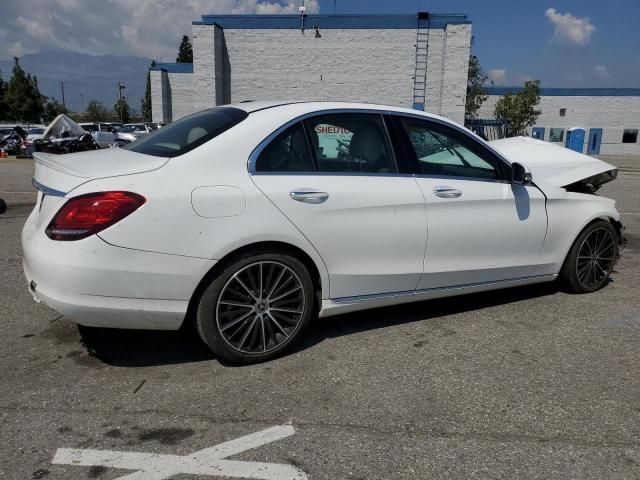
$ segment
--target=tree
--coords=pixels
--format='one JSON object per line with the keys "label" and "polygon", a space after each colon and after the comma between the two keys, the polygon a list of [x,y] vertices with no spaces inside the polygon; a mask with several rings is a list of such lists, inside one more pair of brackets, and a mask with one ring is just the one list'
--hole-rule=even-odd
{"label": "tree", "polygon": [[67,113],[63,105],[59,103],[56,99],[50,97],[44,106],[43,119],[44,123],[49,123],[53,120],[59,115],[63,113]]}
{"label": "tree", "polygon": [[[151,72],[147,71],[145,94],[141,102],[141,114],[144,122],[152,122],[152,113],[151,92],[150,77],[150,73]],[[152,61],[151,68],[155,67],[155,61]]]}
{"label": "tree", "polygon": [[474,55],[470,55],[469,62],[467,88],[465,110],[465,116],[471,118],[475,118],[480,107],[487,99],[483,86],[488,77],[482,68],[477,57]]}
{"label": "tree", "polygon": [[540,89],[540,80],[526,81],[522,90],[514,94],[508,93],[498,100],[496,104],[494,113],[496,118],[504,120],[508,123],[508,132],[511,136],[524,134],[526,128],[534,124],[541,112],[535,108],[539,103],[540,99],[539,93]]}
{"label": "tree", "polygon": [[4,96],[9,112],[9,119],[24,122],[31,122],[36,123],[40,122],[44,112],[44,101],[45,97],[39,91],[37,79],[24,71],[19,64],[19,58],[14,58],[15,63],[10,81],[8,82]]}
{"label": "tree", "polygon": [[127,102],[125,97],[120,98],[114,106],[114,110],[119,119],[124,123],[130,122],[131,115],[130,112],[130,108]]}
{"label": "tree", "polygon": [[180,44],[179,49],[178,57],[176,59],[176,63],[193,63],[193,52],[191,43],[188,36],[184,35]]}
{"label": "tree", "polygon": [[89,100],[86,110],[86,116],[88,121],[96,122],[106,121],[108,113],[106,107],[100,102],[96,100]]}

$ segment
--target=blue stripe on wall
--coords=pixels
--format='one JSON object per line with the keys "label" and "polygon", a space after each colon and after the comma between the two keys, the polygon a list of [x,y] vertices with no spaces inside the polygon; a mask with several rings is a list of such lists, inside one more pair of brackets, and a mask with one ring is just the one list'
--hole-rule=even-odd
{"label": "blue stripe on wall", "polygon": [[155,66],[151,67],[150,70],[155,71],[165,71],[168,73],[193,73],[193,64],[189,63],[156,63]]}
{"label": "blue stripe on wall", "polygon": [[[310,14],[305,17],[305,28],[312,28],[316,25],[323,29],[416,29],[418,25],[418,14],[406,15],[390,15],[386,14],[368,15],[332,15]],[[287,15],[202,15],[201,21],[191,22],[195,25],[209,25],[216,24],[225,29],[300,29],[300,16],[292,13]],[[470,24],[471,22],[466,14],[431,14],[430,24],[431,28],[443,28],[449,24]]]}
{"label": "blue stripe on wall", "polygon": [[[640,88],[540,88],[540,96],[640,96]],[[523,89],[520,87],[486,87],[485,90],[488,95],[503,95],[507,93],[515,93]]]}

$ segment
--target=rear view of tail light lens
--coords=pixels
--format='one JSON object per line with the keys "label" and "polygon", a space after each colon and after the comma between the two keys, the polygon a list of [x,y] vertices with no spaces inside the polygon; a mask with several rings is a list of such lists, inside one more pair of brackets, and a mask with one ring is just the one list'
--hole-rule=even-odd
{"label": "rear view of tail light lens", "polygon": [[46,229],[47,236],[54,240],[66,241],[83,239],[99,232],[120,221],[132,213],[145,203],[146,199],[140,195],[130,192],[114,191],[116,192],[102,192],[83,195],[70,199],[56,214]]}

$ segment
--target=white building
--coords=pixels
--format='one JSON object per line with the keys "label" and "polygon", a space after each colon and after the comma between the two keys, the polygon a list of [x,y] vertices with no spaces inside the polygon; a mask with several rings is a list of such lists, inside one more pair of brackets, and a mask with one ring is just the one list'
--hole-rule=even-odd
{"label": "white building", "polygon": [[378,103],[423,109],[463,123],[472,22],[463,14],[435,14],[419,13],[415,15],[307,15],[303,18],[297,15],[204,15],[192,25],[193,64],[158,64],[151,69],[151,85],[153,121],[166,123],[196,111],[222,104],[252,100],[339,100]]}
{"label": "white building", "polygon": [[[583,152],[592,155],[640,155],[639,131],[640,127],[640,88],[611,89],[593,88],[541,88],[540,94],[541,100],[538,109],[542,112],[533,127],[528,130],[528,134],[536,138],[565,144],[567,128],[578,127],[585,129]],[[518,88],[495,88],[487,88],[488,98],[478,113],[479,118],[492,118],[496,102],[501,96],[510,91],[515,92]]]}

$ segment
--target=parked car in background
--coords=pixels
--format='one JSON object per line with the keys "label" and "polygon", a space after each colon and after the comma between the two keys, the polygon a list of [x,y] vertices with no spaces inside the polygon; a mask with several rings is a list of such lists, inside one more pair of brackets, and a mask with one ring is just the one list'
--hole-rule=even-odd
{"label": "parked car in background", "polygon": [[125,124],[125,126],[131,128],[135,134],[141,135],[145,135],[152,132],[154,130],[150,126],[145,123],[128,123],[130,124]]}
{"label": "parked car in background", "polygon": [[146,134],[136,132],[131,126],[127,125],[122,125],[114,127],[115,137],[112,146],[123,146],[130,143],[135,141],[142,136]]}
{"label": "parked car in background", "polygon": [[79,125],[86,131],[90,133],[100,148],[108,148],[113,144],[116,138],[115,129],[113,125],[106,123],[80,123]]}
{"label": "parked car in background", "polygon": [[45,127],[35,127],[27,130],[27,139],[31,141],[42,138],[45,130]]}
{"label": "parked car in background", "polygon": [[34,141],[42,139],[45,131],[45,127],[35,127],[27,130],[27,137],[23,140],[22,145],[22,154],[28,157],[32,157],[33,153],[35,150]]}
{"label": "parked car in background", "polygon": [[64,157],[36,153],[34,183],[43,193],[22,230],[25,274],[33,296],[82,326],[178,330],[186,319],[194,322],[200,336],[219,358],[239,364],[271,359],[299,340],[311,318],[512,286],[558,281],[570,292],[591,293],[607,285],[623,242],[623,228],[614,201],[594,194],[601,185],[616,178],[616,166],[542,141],[520,137],[487,142],[466,129],[441,117],[398,107],[332,102],[292,103],[256,102],[213,108],[183,118],[115,152],[87,152]]}

